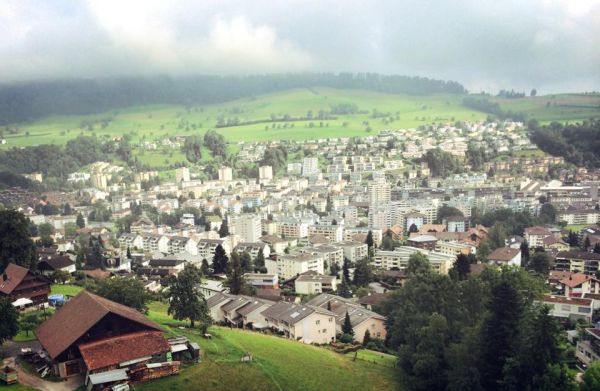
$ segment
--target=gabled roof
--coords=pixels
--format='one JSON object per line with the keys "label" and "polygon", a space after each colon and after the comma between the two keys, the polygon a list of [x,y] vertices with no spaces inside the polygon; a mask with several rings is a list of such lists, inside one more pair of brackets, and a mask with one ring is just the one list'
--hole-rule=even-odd
{"label": "gabled roof", "polygon": [[511,260],[515,257],[520,253],[520,249],[516,249],[508,247],[502,247],[495,250],[488,256],[488,260],[495,261],[507,262]]}
{"label": "gabled roof", "polygon": [[170,346],[161,331],[140,331],[114,337],[110,337],[87,343],[81,344],[78,347],[86,366],[90,371],[115,365],[131,360],[151,356],[170,351]]}
{"label": "gabled roof", "polygon": [[154,330],[160,330],[159,326],[134,309],[95,295],[83,290],[79,295],[69,301],[52,316],[40,325],[34,332],[40,343],[52,358],[55,358],[63,352],[74,343],[105,316],[111,313]]}
{"label": "gabled roof", "polygon": [[41,260],[38,264],[38,269],[43,270],[57,270],[74,265],[75,263],[67,256],[55,256],[49,257]]}
{"label": "gabled roof", "polygon": [[568,286],[572,288],[576,287],[582,284],[587,281],[591,280],[595,280],[598,281],[596,279],[592,277],[582,273],[574,273],[569,276],[560,280],[559,282],[564,285]]}
{"label": "gabled roof", "polygon": [[10,295],[15,288],[22,282],[29,272],[27,268],[22,267],[11,262],[0,276],[0,292],[6,295]]}

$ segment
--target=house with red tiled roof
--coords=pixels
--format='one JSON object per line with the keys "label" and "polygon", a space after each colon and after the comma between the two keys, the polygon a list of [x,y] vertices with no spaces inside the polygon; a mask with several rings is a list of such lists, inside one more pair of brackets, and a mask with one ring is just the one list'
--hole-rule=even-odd
{"label": "house with red tiled roof", "polygon": [[126,369],[134,365],[141,365],[151,362],[167,361],[167,355],[170,351],[170,345],[163,336],[160,327],[136,310],[90,293],[83,290],[79,295],[69,301],[52,316],[40,325],[34,332],[39,342],[49,358],[52,371],[55,375],[63,378],[85,374],[86,384],[90,390],[88,382],[92,375],[116,371],[113,376],[123,376]]}
{"label": "house with red tiled roof", "polygon": [[570,275],[565,277],[558,282],[564,289],[564,295],[570,297],[582,297],[586,293],[600,293],[600,282],[594,277],[581,273],[571,273]]}
{"label": "house with red tiled roof", "polygon": [[47,303],[50,290],[50,283],[44,278],[34,273],[28,269],[11,262],[0,275],[0,298],[7,298],[13,302],[19,299],[25,298],[30,300],[36,305]]}

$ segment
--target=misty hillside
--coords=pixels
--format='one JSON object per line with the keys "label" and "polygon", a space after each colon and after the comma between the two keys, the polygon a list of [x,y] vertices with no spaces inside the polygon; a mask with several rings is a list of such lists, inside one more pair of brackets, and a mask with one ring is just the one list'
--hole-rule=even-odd
{"label": "misty hillside", "polygon": [[295,88],[326,87],[345,89],[359,89],[391,93],[418,94],[443,93],[465,93],[466,89],[458,82],[415,77],[393,75],[389,76],[372,73],[357,74],[345,73],[310,73],[306,74],[281,74],[246,76],[202,76],[174,78],[169,76],[42,81],[7,84],[0,86],[0,125],[33,120],[50,115],[69,115],[98,113],[113,109],[136,105],[151,104],[201,104],[218,103],[261,94]]}

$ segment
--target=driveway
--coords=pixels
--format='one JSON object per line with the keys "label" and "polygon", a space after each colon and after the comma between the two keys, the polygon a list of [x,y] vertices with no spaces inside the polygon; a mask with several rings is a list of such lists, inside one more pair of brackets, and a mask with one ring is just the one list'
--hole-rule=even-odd
{"label": "driveway", "polygon": [[40,346],[37,341],[19,342],[15,342],[9,341],[2,346],[6,358],[3,363],[3,366],[7,365],[17,369],[19,383],[23,385],[43,391],[73,391],[83,384],[83,380],[82,376],[70,378],[68,380],[61,382],[53,382],[45,380],[25,370],[16,362],[15,358],[20,354],[21,348],[30,348],[34,351],[39,350]]}

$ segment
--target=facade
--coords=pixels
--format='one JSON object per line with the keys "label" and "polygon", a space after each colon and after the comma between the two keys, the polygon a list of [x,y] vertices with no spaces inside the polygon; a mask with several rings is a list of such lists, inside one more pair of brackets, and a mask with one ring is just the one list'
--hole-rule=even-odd
{"label": "facade", "polygon": [[337,290],[337,280],[335,276],[323,275],[312,272],[307,272],[298,276],[294,281],[294,285],[296,293],[308,295],[311,294],[335,291]]}
{"label": "facade", "polygon": [[336,329],[335,314],[325,309],[305,304],[297,304],[280,301],[263,311],[262,314],[268,327],[280,333],[285,337],[307,343],[315,343],[324,344],[335,342],[336,334]]}
{"label": "facade", "polygon": [[594,300],[592,299],[579,298],[551,295],[544,295],[540,302],[550,308],[550,314],[555,317],[575,320],[579,319],[583,319],[588,322],[591,322],[594,306]]}
{"label": "facade", "polygon": [[243,242],[258,242],[262,234],[262,227],[261,220],[260,216],[251,214],[242,214],[236,218],[235,223],[235,229],[236,235],[240,236]]}
{"label": "facade", "polygon": [[376,250],[373,262],[373,266],[386,270],[404,270],[407,268],[410,255],[416,252],[420,252],[424,255],[428,257],[432,269],[441,274],[447,274],[452,267],[453,264],[456,259],[456,256],[426,250],[407,246],[401,246],[392,251]]}
{"label": "facade", "polygon": [[302,168],[302,176],[309,176],[317,174],[319,172],[318,165],[318,158],[314,157],[306,157],[303,159]]}
{"label": "facade", "polygon": [[190,173],[189,169],[185,167],[181,167],[176,169],[176,181],[178,184],[182,182],[188,182],[191,180]]}
{"label": "facade", "polygon": [[250,273],[244,273],[244,280],[252,286],[257,289],[279,289],[279,277],[275,274]]}
{"label": "facade", "polygon": [[310,271],[316,272],[320,274],[324,274],[324,256],[313,254],[304,254],[300,253],[295,255],[279,255],[276,260],[270,259],[265,259],[265,265],[269,274],[277,274],[281,278],[285,280],[295,277],[300,274]]}
{"label": "facade", "polygon": [[577,342],[576,353],[576,358],[585,365],[589,365],[594,362],[600,360],[600,329],[596,327],[597,328],[587,328],[581,337]]}
{"label": "facade", "polygon": [[559,251],[555,257],[555,264],[554,269],[560,271],[566,271],[582,273],[590,275],[595,275],[598,270],[598,265],[600,262],[600,254],[580,251]]}
{"label": "facade", "polygon": [[308,230],[308,237],[319,235],[321,235],[327,239],[332,242],[341,242],[343,238],[343,227],[340,225],[311,225]]}
{"label": "facade", "polygon": [[569,209],[562,211],[557,212],[557,221],[565,222],[568,224],[595,224],[600,222],[600,211],[593,209],[580,209],[570,210]]}
{"label": "facade", "polygon": [[351,324],[354,332],[354,337],[356,341],[362,343],[366,331],[369,330],[371,338],[384,339],[386,336],[385,317],[367,309],[360,305],[338,296],[324,293],[310,300],[307,304],[324,309],[328,309],[335,314],[336,328],[337,332],[341,333],[345,318],[347,313],[349,315]]}
{"label": "facade", "polygon": [[343,256],[352,262],[356,262],[363,259],[368,257],[368,247],[366,243],[356,242],[352,241],[349,241],[338,244],[343,250]]}
{"label": "facade", "polygon": [[233,179],[232,173],[232,169],[229,167],[221,167],[218,171],[218,177],[219,181],[232,181]]}
{"label": "facade", "polygon": [[259,169],[259,180],[264,181],[269,181],[273,179],[273,170],[272,166],[260,166]]}

